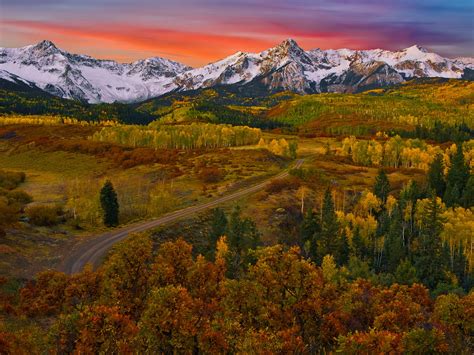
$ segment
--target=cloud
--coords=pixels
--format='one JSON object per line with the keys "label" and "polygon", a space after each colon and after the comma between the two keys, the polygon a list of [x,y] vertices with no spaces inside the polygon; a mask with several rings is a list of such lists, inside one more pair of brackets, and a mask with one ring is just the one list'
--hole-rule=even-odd
{"label": "cloud", "polygon": [[398,49],[415,43],[430,48],[441,48],[443,55],[473,55],[474,46],[472,13],[474,4],[473,0],[460,0],[448,2],[444,0],[276,0],[180,0],[168,1],[146,0],[127,1],[123,0],[2,0],[0,41],[13,45],[27,44],[38,39],[47,38],[57,41],[69,50],[80,50],[90,54],[132,60],[144,55],[162,55],[178,60],[185,58],[186,64],[199,65],[219,59],[236,51],[261,51],[290,36],[307,48],[327,48],[348,47],[358,49],[380,47],[390,49]]}

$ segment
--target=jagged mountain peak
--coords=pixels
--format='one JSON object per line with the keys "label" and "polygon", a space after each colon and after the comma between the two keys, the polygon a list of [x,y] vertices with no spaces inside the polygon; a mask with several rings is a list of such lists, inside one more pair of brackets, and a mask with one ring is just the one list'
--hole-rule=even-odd
{"label": "jagged mountain peak", "polygon": [[38,48],[53,48],[58,49],[58,48],[52,41],[48,40],[43,40],[39,42],[33,47]]}
{"label": "jagged mountain peak", "polygon": [[425,48],[419,45],[415,44],[409,47],[404,49],[403,51],[408,52],[416,52],[425,53],[429,53],[428,49]]}
{"label": "jagged mountain peak", "polygon": [[380,49],[362,50],[340,49],[316,49],[305,51],[294,39],[288,38],[277,45],[259,53],[237,52],[223,59],[195,69],[164,58],[154,57],[124,64],[111,60],[96,59],[87,55],[71,54],[59,48],[51,41],[45,40],[33,45],[20,48],[0,48],[0,69],[34,84],[54,95],[91,102],[136,102],[159,96],[172,91],[182,91],[224,85],[236,85],[247,88],[258,88],[259,92],[265,89],[268,93],[289,90],[300,93],[339,92],[354,92],[366,89],[399,83],[414,77],[469,78],[468,74],[474,70],[474,58],[449,59],[430,52],[418,44],[398,51],[391,51]]}
{"label": "jagged mountain peak", "polygon": [[301,48],[295,40],[291,38],[289,38],[284,40],[276,47],[285,48]]}
{"label": "jagged mountain peak", "polygon": [[93,103],[118,101],[123,102],[132,102],[145,100],[152,97],[158,96],[176,88],[172,81],[176,75],[191,69],[183,64],[166,59],[157,57],[150,58],[132,63],[119,63],[113,60],[96,59],[87,55],[73,54],[59,48],[51,41],[45,40],[36,44],[19,48],[0,48],[0,68],[36,84],[40,88],[54,95]]}
{"label": "jagged mountain peak", "polygon": [[300,47],[296,41],[290,38],[283,41],[278,45],[266,51],[262,52],[266,54],[283,56],[292,57],[298,56],[305,55],[305,50]]}
{"label": "jagged mountain peak", "polygon": [[52,41],[46,40],[42,40],[36,44],[31,47],[28,46],[24,48],[26,49],[33,54],[36,55],[42,56],[43,55],[50,55],[57,54],[62,52]]}

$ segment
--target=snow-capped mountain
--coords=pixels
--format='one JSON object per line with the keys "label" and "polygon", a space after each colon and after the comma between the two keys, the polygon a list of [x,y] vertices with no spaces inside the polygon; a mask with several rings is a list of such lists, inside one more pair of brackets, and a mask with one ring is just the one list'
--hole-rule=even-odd
{"label": "snow-capped mountain", "polygon": [[421,47],[414,46],[395,52],[380,49],[368,50],[352,50],[348,49],[326,50],[317,49],[305,51],[292,39],[287,39],[277,46],[259,53],[247,53],[239,52],[224,59],[196,69],[165,59],[156,57],[127,64],[121,64],[111,60],[98,60],[88,56],[72,54],[57,48],[52,42],[43,41],[35,45],[19,48],[0,48],[0,69],[8,72],[36,85],[45,91],[61,97],[78,99],[92,103],[101,102],[138,102],[173,91],[181,91],[212,87],[220,85],[257,86],[271,93],[286,90],[302,93],[337,92],[354,92],[399,83],[415,77],[470,78],[474,69],[474,58],[444,58]]}
{"label": "snow-capped mountain", "polygon": [[16,75],[26,80],[34,83],[40,88],[54,95],[66,98],[72,98],[93,103],[104,102],[131,102],[140,101],[163,94],[176,88],[172,81],[175,76],[190,69],[184,65],[165,59],[156,57],[125,64],[121,64],[111,60],[100,60],[84,55],[71,54],[58,48],[51,41],[43,41],[37,44],[20,48],[0,48],[0,69]]}
{"label": "snow-capped mountain", "polygon": [[328,50],[317,49],[304,52],[292,38],[275,47],[257,54],[239,52],[223,60],[178,75],[175,80],[176,85],[182,90],[196,89],[206,87],[235,84],[242,85],[258,83],[271,92],[287,90],[303,93],[332,92],[352,92],[399,83],[414,77],[428,77],[461,78],[466,69],[474,68],[473,58],[447,59],[418,46],[414,46],[395,52],[378,49],[357,51],[348,49]]}

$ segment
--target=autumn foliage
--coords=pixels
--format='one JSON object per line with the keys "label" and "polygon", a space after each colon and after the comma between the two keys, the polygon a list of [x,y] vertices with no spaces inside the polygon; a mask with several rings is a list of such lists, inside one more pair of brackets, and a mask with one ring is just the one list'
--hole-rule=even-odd
{"label": "autumn foliage", "polygon": [[390,287],[381,286],[364,279],[349,281],[343,268],[332,265],[330,259],[325,259],[321,268],[301,255],[299,248],[279,245],[257,249],[254,253],[254,261],[239,278],[229,278],[227,271],[230,249],[224,236],[217,243],[214,260],[193,255],[191,245],[182,240],[163,243],[155,253],[150,237],[143,235],[134,235],[116,246],[101,269],[94,271],[88,266],[81,273],[70,276],[54,271],[42,272],[19,291],[19,298],[2,298],[4,312],[8,303],[14,314],[25,317],[35,324],[44,341],[39,344],[18,337],[4,323],[0,323],[0,346],[3,352],[10,353],[26,345],[61,353],[202,353],[315,353],[335,351],[346,353],[403,353],[436,352],[467,353],[472,346],[474,299],[472,292],[464,297],[452,294],[432,299],[424,286],[417,284],[411,286],[394,284]]}

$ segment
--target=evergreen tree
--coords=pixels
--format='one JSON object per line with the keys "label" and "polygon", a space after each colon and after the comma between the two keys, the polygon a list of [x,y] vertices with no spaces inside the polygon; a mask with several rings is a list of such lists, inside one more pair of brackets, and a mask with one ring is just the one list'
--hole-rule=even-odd
{"label": "evergreen tree", "polygon": [[224,211],[219,208],[214,208],[212,212],[210,224],[209,237],[210,244],[206,254],[210,259],[214,259],[215,252],[217,243],[219,238],[226,235],[228,222],[227,218]]}
{"label": "evergreen tree", "polygon": [[119,204],[117,199],[117,195],[111,182],[111,181],[107,180],[104,184],[100,192],[100,201],[103,212],[103,219],[105,226],[110,227],[117,226],[119,222]]}
{"label": "evergreen tree", "polygon": [[384,169],[380,169],[378,174],[375,180],[375,182],[373,190],[374,193],[382,202],[385,205],[388,195],[390,191],[390,184],[388,178]]}
{"label": "evergreen tree", "polygon": [[320,232],[321,228],[318,222],[318,218],[316,214],[313,210],[309,210],[305,215],[300,229],[300,239],[303,245],[311,241],[316,233]]}
{"label": "evergreen tree", "polygon": [[390,223],[391,219],[388,213],[388,211],[384,210],[380,212],[378,217],[377,218],[377,223],[376,236],[380,237],[386,235],[388,232],[390,227]]}
{"label": "evergreen tree", "polygon": [[433,289],[440,282],[444,281],[444,273],[448,264],[443,248],[440,234],[443,228],[443,220],[441,216],[442,211],[440,205],[438,204],[436,195],[433,193],[429,203],[421,218],[421,224],[419,246],[415,258],[415,264],[419,278],[424,284]]}
{"label": "evergreen tree", "polygon": [[448,182],[445,192],[443,199],[443,200],[448,207],[452,207],[458,205],[461,201],[461,192],[458,185],[456,184],[453,185],[449,183]]}
{"label": "evergreen tree", "polygon": [[339,238],[338,239],[338,248],[336,256],[337,256],[337,261],[338,265],[345,265],[348,263],[350,254],[350,248],[348,238],[346,234],[347,233],[341,233]]}
{"label": "evergreen tree", "polygon": [[214,250],[218,239],[226,234],[227,226],[228,223],[227,218],[223,210],[219,208],[212,209],[211,225],[210,226],[210,237],[212,244],[211,249]]}
{"label": "evergreen tree", "polygon": [[260,235],[254,222],[247,218],[241,218],[241,212],[240,207],[236,206],[233,210],[229,219],[227,231],[230,250],[232,254],[232,260],[229,269],[230,276],[238,277],[243,269],[243,265],[247,264],[251,261],[248,257],[248,249],[255,249],[260,243]]}
{"label": "evergreen tree", "polygon": [[408,184],[403,188],[400,194],[400,198],[399,203],[400,211],[404,217],[402,224],[402,235],[407,252],[410,253],[411,251],[411,245],[413,238],[417,235],[417,230],[415,220],[415,216],[417,200],[424,198],[424,194],[420,190],[418,184],[414,181],[410,180]]}
{"label": "evergreen tree", "polygon": [[466,279],[467,267],[468,265],[467,260],[464,254],[464,251],[463,244],[459,242],[459,246],[455,252],[453,257],[452,260],[452,270],[460,282],[462,286],[466,286]]}
{"label": "evergreen tree", "polygon": [[394,208],[390,221],[390,225],[385,242],[384,247],[384,252],[385,258],[384,269],[388,272],[392,272],[396,270],[399,265],[400,261],[404,259],[406,256],[405,248],[404,248],[402,236],[402,218],[400,208],[398,205]]}
{"label": "evergreen tree", "polygon": [[360,234],[360,230],[359,227],[355,227],[353,231],[351,255],[361,260],[366,260],[368,257],[369,251],[363,239]]}
{"label": "evergreen tree", "polygon": [[437,154],[435,158],[430,165],[428,173],[428,185],[431,190],[435,190],[437,196],[442,197],[444,194],[446,186],[443,173],[444,169],[443,158],[441,154]]}
{"label": "evergreen tree", "polygon": [[448,171],[447,177],[445,198],[444,199],[447,206],[450,207],[461,203],[461,197],[470,177],[470,172],[469,167],[465,161],[463,153],[462,143],[458,143],[456,152],[451,160],[451,165]]}
{"label": "evergreen tree", "polygon": [[325,255],[330,254],[334,256],[337,260],[337,254],[339,242],[339,225],[335,211],[333,199],[332,198],[330,189],[328,188],[325,193],[322,209],[321,228],[320,232],[315,234],[313,238],[313,248],[315,260],[320,263]]}
{"label": "evergreen tree", "polygon": [[462,204],[465,208],[469,208],[473,206],[474,206],[474,175],[471,174],[464,189],[463,194],[461,200]]}

